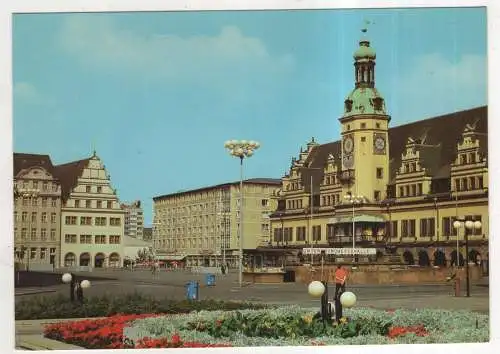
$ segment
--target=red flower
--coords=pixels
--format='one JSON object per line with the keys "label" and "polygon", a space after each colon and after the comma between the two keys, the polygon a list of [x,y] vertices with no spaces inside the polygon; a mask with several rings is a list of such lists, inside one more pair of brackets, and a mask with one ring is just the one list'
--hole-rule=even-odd
{"label": "red flower", "polygon": [[413,333],[418,336],[423,337],[428,335],[429,333],[428,332],[423,325],[418,325],[420,326],[413,326],[405,327],[399,326],[391,327],[387,336],[392,339],[398,337],[403,336],[410,333]]}

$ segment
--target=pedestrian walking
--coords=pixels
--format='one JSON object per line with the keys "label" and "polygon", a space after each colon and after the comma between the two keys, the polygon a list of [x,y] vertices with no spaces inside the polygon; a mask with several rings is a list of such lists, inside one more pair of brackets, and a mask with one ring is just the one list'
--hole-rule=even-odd
{"label": "pedestrian walking", "polygon": [[345,292],[345,284],[348,274],[347,270],[340,265],[338,265],[336,270],[335,271],[335,299],[340,299],[340,295],[344,292]]}

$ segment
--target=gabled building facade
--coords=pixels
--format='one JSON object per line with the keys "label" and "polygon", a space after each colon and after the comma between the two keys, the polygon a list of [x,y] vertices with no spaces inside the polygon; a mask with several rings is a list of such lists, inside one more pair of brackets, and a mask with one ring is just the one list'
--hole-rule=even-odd
{"label": "gabled building facade", "polygon": [[[375,64],[376,54],[368,39],[362,38],[354,55],[354,88],[344,101],[344,111],[339,120],[341,128],[340,140],[319,145],[313,138],[301,151],[298,158],[293,158],[289,172],[282,179],[282,186],[275,195],[278,207],[272,215],[273,248],[289,250],[303,262],[308,261],[300,254],[303,247],[374,247],[378,249],[378,257],[389,254],[409,264],[432,265],[440,266],[461,263],[466,259],[475,262],[488,259],[488,226],[487,107],[481,107],[390,128],[391,118],[386,108],[385,101],[375,84]],[[456,219],[480,221],[482,226],[473,230],[455,229],[452,224]],[[469,240],[469,254],[465,255],[464,240],[465,231]]]}
{"label": "gabled building facade", "polygon": [[124,252],[123,240],[124,232],[124,212],[121,208],[116,192],[113,188],[108,174],[101,160],[95,153],[89,158],[56,166],[56,173],[62,185],[61,232],[61,267],[93,267],[97,268],[110,267],[119,267],[123,264]]}
{"label": "gabled building facade", "polygon": [[14,161],[14,253],[15,261],[22,264],[25,269],[45,270],[57,267],[60,261],[60,222],[61,188],[59,181],[54,173],[54,167],[49,156],[44,155],[15,153],[13,157]]}

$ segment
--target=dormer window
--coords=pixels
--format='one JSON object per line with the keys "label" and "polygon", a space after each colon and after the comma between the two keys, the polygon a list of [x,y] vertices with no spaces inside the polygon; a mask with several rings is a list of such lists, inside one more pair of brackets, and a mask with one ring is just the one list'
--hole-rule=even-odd
{"label": "dormer window", "polygon": [[375,110],[378,110],[376,111],[382,110],[383,100],[382,98],[378,97],[377,97],[372,100],[372,104]]}
{"label": "dormer window", "polygon": [[345,110],[346,112],[350,112],[352,111],[352,107],[353,101],[348,99],[348,100],[345,101]]}

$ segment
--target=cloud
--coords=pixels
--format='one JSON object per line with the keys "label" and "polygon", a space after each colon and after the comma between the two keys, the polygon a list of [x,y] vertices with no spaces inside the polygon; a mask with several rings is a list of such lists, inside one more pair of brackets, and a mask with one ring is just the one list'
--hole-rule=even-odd
{"label": "cloud", "polygon": [[87,67],[104,70],[108,73],[138,77],[142,79],[157,79],[177,82],[194,80],[201,84],[209,82],[226,81],[225,82],[244,79],[249,83],[268,77],[286,74],[293,70],[295,65],[293,57],[287,54],[274,56],[259,38],[247,36],[236,26],[224,26],[217,35],[209,36],[199,36],[182,37],[174,34],[148,35],[142,34],[129,29],[122,29],[108,17],[89,15],[72,15],[67,18],[60,32],[59,43],[64,51],[78,60]]}
{"label": "cloud", "polygon": [[28,82],[16,82],[13,89],[14,99],[17,102],[25,104],[36,105],[51,105],[55,102],[50,98],[43,94],[32,84]]}
{"label": "cloud", "polygon": [[399,97],[392,101],[398,103],[394,108],[404,120],[422,119],[429,116],[453,112],[487,104],[487,61],[485,56],[475,55],[462,55],[458,61],[453,62],[447,59],[441,54],[431,54],[418,57],[411,65],[407,66],[408,74],[397,77],[393,82],[394,87],[398,87],[395,94]]}

